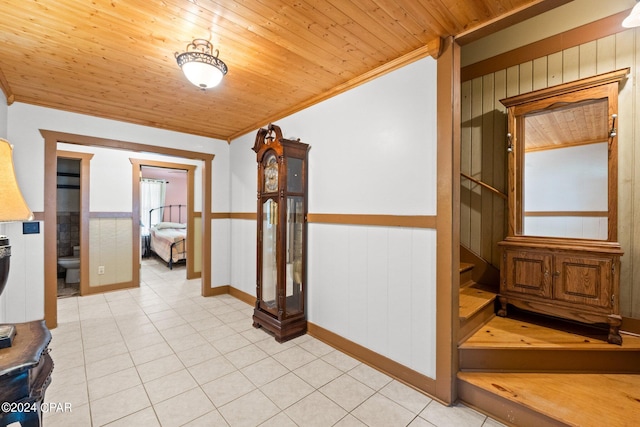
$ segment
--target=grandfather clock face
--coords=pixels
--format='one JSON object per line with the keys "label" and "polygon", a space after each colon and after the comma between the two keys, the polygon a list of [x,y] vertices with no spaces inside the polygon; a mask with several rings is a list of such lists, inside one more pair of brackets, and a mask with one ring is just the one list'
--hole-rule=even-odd
{"label": "grandfather clock face", "polygon": [[278,188],[278,164],[276,154],[272,152],[267,155],[265,159],[264,174],[264,188],[265,192],[277,192]]}

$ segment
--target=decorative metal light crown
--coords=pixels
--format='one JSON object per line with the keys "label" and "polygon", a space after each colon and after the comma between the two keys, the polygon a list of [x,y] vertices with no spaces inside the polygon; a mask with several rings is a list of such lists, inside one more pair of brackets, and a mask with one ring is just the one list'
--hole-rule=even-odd
{"label": "decorative metal light crown", "polygon": [[218,58],[219,52],[216,48],[214,56],[213,46],[209,41],[202,39],[194,39],[192,43],[188,44],[184,53],[175,52],[175,56],[178,64],[189,81],[196,86],[204,90],[217,86],[228,71],[226,64]]}
{"label": "decorative metal light crown", "polygon": [[622,23],[622,26],[626,28],[631,28],[640,26],[640,0],[633,8],[628,17],[625,18]]}

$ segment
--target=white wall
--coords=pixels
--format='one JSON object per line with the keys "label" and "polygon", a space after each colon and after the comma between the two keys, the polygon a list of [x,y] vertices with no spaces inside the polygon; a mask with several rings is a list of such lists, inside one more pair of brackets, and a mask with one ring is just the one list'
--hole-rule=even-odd
{"label": "white wall", "polygon": [[[607,220],[608,202],[608,142],[529,152],[525,152],[524,184],[524,208],[525,213],[524,234],[537,236],[581,238],[606,240],[608,232]],[[525,216],[531,212],[590,212],[604,212],[602,217],[575,215]]]}
{"label": "white wall", "polygon": [[[39,130],[43,129],[187,150],[215,154],[212,171],[212,205],[214,211],[229,211],[228,193],[229,183],[228,144],[224,141],[72,113],[15,102],[8,109],[8,138],[14,145],[14,157],[18,181],[28,205],[35,212],[42,212],[44,208],[44,142]],[[0,321],[21,322],[44,317],[44,272],[43,233],[45,224],[41,222],[41,234],[22,236],[20,224],[6,224],[6,234],[10,234],[12,249],[11,270],[7,288],[2,298],[7,300],[0,306]],[[114,152],[105,153],[103,160],[92,161],[91,198],[90,204],[93,211],[126,212],[131,210],[131,166],[127,159],[127,171],[116,170],[106,157],[112,156],[119,163],[121,157],[135,157],[154,158],[154,155],[139,155],[129,152]],[[60,145],[66,149],[82,152],[83,147]],[[196,192],[201,192],[201,178],[196,176]],[[228,242],[228,236],[222,235],[218,240]],[[218,269],[218,273],[228,276],[229,272]],[[214,232],[229,232],[215,227]],[[202,206],[197,200],[196,210]],[[215,233],[211,239],[217,240]]]}
{"label": "white wall", "polygon": [[605,142],[546,150],[526,152],[525,157],[524,180],[524,212],[535,211],[608,211],[608,143]]}
{"label": "white wall", "polygon": [[91,192],[89,204],[91,212],[132,212],[132,168],[130,158],[147,160],[195,165],[194,178],[194,210],[201,211],[202,207],[202,161],[191,159],[187,159],[150,153],[141,153],[97,147],[76,145],[77,144],[58,143],[58,150],[86,153],[90,153],[94,155],[90,162],[90,188]]}
{"label": "white wall", "polygon": [[[9,109],[9,138],[15,147],[16,173],[26,200],[33,211],[41,212],[44,208],[43,188],[44,170],[44,151],[43,139],[39,131],[41,129],[85,135],[137,143],[215,154],[213,176],[212,204],[221,211],[228,211],[228,144],[224,141],[110,120],[18,103],[13,103]],[[98,205],[102,204],[99,198],[95,201]]]}
{"label": "white wall", "polygon": [[[312,146],[309,155],[309,213],[345,214],[436,215],[436,61],[426,58],[279,121],[285,138],[298,138]],[[436,230],[388,227],[318,224],[313,222],[309,227],[307,292],[309,321],[379,353],[435,379],[435,284]],[[256,136],[252,133],[234,140],[231,145],[231,212],[256,212],[256,159],[252,147]],[[232,247],[231,285],[255,296],[255,261],[256,227],[252,221],[233,220],[231,225]]]}
{"label": "white wall", "polygon": [[[278,122],[287,138],[300,138],[311,145],[310,158],[309,208],[311,213],[414,215],[436,215],[436,61],[426,58]],[[435,378],[435,278],[436,238],[434,230],[389,227],[311,224],[309,228],[309,271],[308,282],[309,320],[426,375]],[[226,142],[17,103],[8,109],[8,137],[14,142],[18,179],[28,204],[36,213],[44,209],[43,179],[44,145],[39,128],[140,143],[214,153],[212,212],[256,212],[255,154],[252,150],[255,132],[239,138],[229,146]],[[22,236],[17,224],[6,226],[15,248],[5,305],[0,320],[17,322],[43,318],[43,235]],[[228,284],[255,296],[255,224],[252,220],[212,220],[212,286]],[[92,163],[92,172],[104,177],[92,182],[91,210],[126,211],[130,208],[130,190],[117,172]],[[123,197],[111,195],[116,187]]]}

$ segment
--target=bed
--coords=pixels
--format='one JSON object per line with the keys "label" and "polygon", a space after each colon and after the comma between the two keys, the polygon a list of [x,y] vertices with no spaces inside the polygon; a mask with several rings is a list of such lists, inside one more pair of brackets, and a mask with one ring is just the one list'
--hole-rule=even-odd
{"label": "bed", "polygon": [[150,251],[166,262],[170,270],[175,264],[181,262],[186,262],[187,253],[186,234],[187,230],[186,219],[186,205],[168,205],[155,208],[149,211],[150,236],[149,241]]}

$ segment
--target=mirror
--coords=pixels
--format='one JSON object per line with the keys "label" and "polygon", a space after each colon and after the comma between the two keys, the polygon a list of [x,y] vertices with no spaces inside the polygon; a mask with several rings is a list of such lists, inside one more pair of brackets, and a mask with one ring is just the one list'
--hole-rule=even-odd
{"label": "mirror", "polygon": [[608,99],[573,102],[550,111],[528,113],[524,117],[523,206],[523,235],[535,236],[608,240]]}
{"label": "mirror", "polygon": [[617,99],[619,82],[629,73],[627,68],[500,100],[508,109],[508,236],[522,236],[609,241],[617,241]]}

